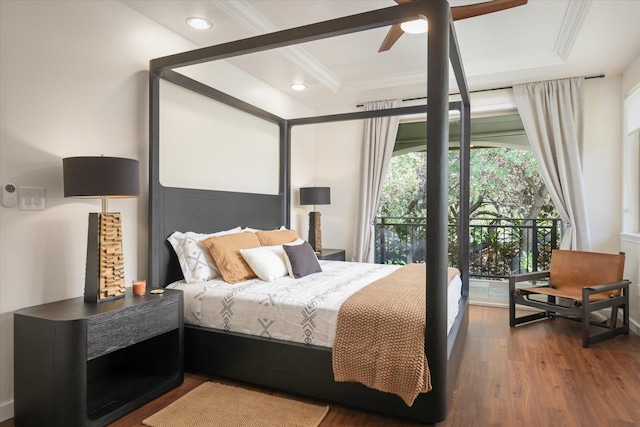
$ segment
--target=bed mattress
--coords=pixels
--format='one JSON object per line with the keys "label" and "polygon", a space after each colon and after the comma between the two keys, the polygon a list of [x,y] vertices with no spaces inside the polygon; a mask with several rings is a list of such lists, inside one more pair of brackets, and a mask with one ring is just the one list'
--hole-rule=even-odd
{"label": "bed mattress", "polygon": [[[167,286],[184,292],[184,320],[187,324],[319,346],[332,347],[335,337],[338,310],[344,301],[354,293],[371,283],[394,272],[400,266],[336,261],[320,261],[323,272],[296,279],[287,276],[272,282],[254,279],[234,284],[230,284],[218,279],[201,283],[189,284],[180,281]],[[457,316],[462,282],[457,275],[448,287],[448,332]]]}

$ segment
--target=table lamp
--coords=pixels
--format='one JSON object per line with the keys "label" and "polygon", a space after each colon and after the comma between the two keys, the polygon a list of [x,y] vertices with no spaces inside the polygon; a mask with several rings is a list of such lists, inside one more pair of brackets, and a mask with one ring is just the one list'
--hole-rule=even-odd
{"label": "table lamp", "polygon": [[320,212],[317,212],[315,205],[325,205],[330,204],[330,187],[307,187],[305,188],[300,188],[300,205],[314,205],[313,211],[309,213],[309,235],[308,240],[313,249],[318,253],[322,251],[321,220]]}
{"label": "table lamp", "polygon": [[100,302],[123,297],[125,293],[124,268],[124,260],[122,248],[121,214],[108,212],[108,198],[128,198],[140,196],[140,184],[139,161],[131,159],[99,156],[101,157],[71,157],[63,159],[64,197],[100,198],[102,202],[102,212],[89,214],[84,302]]}

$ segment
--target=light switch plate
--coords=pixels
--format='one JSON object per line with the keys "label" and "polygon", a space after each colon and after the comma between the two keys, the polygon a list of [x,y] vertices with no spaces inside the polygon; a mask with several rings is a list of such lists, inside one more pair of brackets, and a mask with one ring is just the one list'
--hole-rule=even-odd
{"label": "light switch plate", "polygon": [[19,210],[45,210],[45,188],[41,187],[19,187]]}

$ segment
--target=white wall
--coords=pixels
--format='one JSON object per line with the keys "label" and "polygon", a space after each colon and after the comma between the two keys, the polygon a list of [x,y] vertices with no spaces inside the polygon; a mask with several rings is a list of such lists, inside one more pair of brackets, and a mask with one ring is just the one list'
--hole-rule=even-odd
{"label": "white wall", "polygon": [[[627,128],[625,120],[622,133],[624,141],[623,158],[623,203],[622,218],[623,224],[622,231],[629,233],[640,233],[640,189],[638,188],[640,184],[640,132],[636,132],[631,135],[627,135]],[[622,92],[623,96],[627,94],[640,84],[640,57],[638,57],[623,74],[622,85]]]}
{"label": "white wall", "polygon": [[[138,159],[141,163],[142,198],[118,200],[110,202],[110,209],[123,214],[123,242],[126,282],[147,276],[148,189],[148,63],[150,59],[191,49],[195,46],[118,2],[110,1],[51,1],[1,0],[0,5],[0,183],[12,182],[18,186],[46,187],[46,210],[29,212],[0,206],[0,421],[13,417],[13,312],[20,308],[83,295],[86,251],[87,213],[100,210],[99,201],[84,201],[62,198],[62,157],[81,155],[111,155]],[[271,100],[272,111],[285,117],[298,113],[304,107],[284,97],[277,98],[269,88],[244,94],[246,100],[253,101],[252,96],[260,96],[259,105]],[[217,76],[230,87],[240,81],[247,83],[251,77],[230,66]],[[239,88],[255,89],[255,85],[241,84]],[[313,135],[306,135],[307,144],[313,144]]]}
{"label": "white wall", "polygon": [[590,233],[593,251],[617,253],[619,249],[619,234],[621,230],[621,222],[620,209],[622,197],[621,168],[622,137],[621,133],[622,105],[620,96],[621,76],[609,76],[601,79],[593,79],[585,81],[585,119],[583,168]]}
{"label": "white wall", "polygon": [[302,238],[307,240],[308,232],[308,213],[312,210],[312,206],[300,206],[299,201],[299,189],[302,187],[325,186],[322,182],[316,180],[315,161],[315,126],[311,125],[294,127],[291,131],[291,208],[291,228],[297,230]]}
{"label": "white wall", "polygon": [[341,122],[316,125],[316,142],[315,157],[316,181],[318,186],[329,186],[331,190],[331,204],[317,207],[322,215],[322,240],[324,248],[346,248],[346,259],[351,260],[356,212],[355,214],[357,196],[359,189],[359,181],[361,149],[361,144],[363,132],[363,120]]}
{"label": "white wall", "polygon": [[[622,126],[623,149],[621,157],[623,165],[621,170],[623,182],[622,188],[623,194],[621,208],[622,227],[620,237],[620,247],[626,254],[625,277],[632,281],[630,293],[630,311],[631,329],[640,336],[640,160],[640,131],[630,135],[626,135],[626,126]],[[620,94],[621,98],[640,83],[640,57],[638,57],[623,74]]]}
{"label": "white wall", "polygon": [[[159,178],[162,185],[171,187],[278,195],[279,190],[279,155],[280,127],[276,124],[166,81],[160,81],[160,123]],[[229,159],[243,159],[231,163]]]}

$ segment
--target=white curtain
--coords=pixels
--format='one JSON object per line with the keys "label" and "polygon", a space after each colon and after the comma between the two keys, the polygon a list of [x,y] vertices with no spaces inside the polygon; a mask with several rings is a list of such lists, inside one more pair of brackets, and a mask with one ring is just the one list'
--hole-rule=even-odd
{"label": "white curtain", "polygon": [[[375,217],[385,178],[393,150],[398,130],[399,116],[364,119],[364,135],[362,145],[359,199],[357,205],[355,231],[352,258],[353,262],[374,262],[375,222]],[[401,100],[388,100],[386,101],[376,101],[365,104],[365,111],[401,107]]]}
{"label": "white curtain", "polygon": [[561,248],[588,251],[591,247],[582,170],[583,122],[584,112],[584,78],[576,78],[532,83],[513,86],[517,107],[533,152],[536,158],[544,181],[559,214],[566,223],[566,230],[561,241]]}

